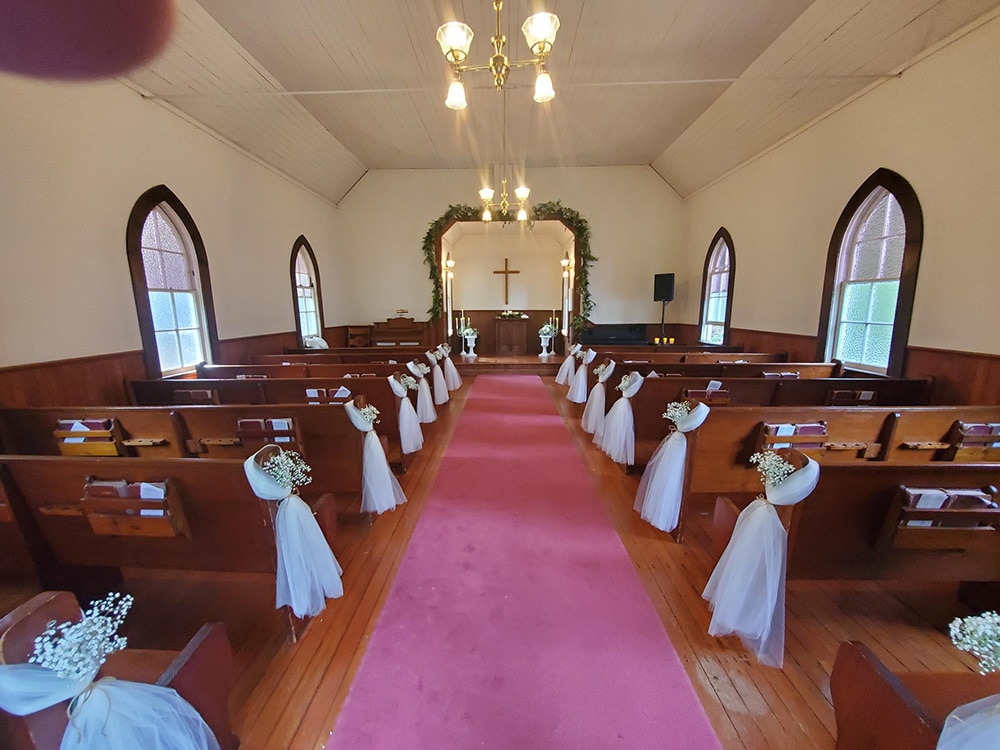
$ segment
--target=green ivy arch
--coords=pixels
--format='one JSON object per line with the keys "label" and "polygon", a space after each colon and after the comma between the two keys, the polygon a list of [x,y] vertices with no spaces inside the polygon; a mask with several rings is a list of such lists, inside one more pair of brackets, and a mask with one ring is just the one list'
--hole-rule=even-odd
{"label": "green ivy arch", "polygon": [[[530,221],[559,220],[573,233],[576,259],[575,268],[576,289],[580,300],[579,310],[573,319],[573,330],[579,332],[595,306],[589,286],[589,275],[591,267],[598,259],[592,252],[590,242],[591,237],[589,223],[577,210],[563,206],[559,200],[536,204],[532,207]],[[481,218],[481,209],[462,204],[449,206],[443,214],[432,222],[424,236],[422,246],[425,264],[429,267],[429,277],[433,284],[432,303],[427,313],[431,322],[437,321],[441,316],[443,309],[443,293],[440,267],[437,256],[437,247],[439,239],[450,224],[457,221],[475,221]],[[516,217],[510,211],[497,216],[496,220],[506,223],[515,221]]]}

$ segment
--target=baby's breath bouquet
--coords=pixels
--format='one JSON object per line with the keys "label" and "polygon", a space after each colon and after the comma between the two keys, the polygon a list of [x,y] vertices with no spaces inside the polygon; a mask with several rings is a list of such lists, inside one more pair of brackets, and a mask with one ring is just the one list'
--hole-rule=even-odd
{"label": "baby's breath bouquet", "polygon": [[94,601],[78,623],[65,622],[57,625],[54,620],[49,622],[45,630],[34,640],[34,650],[28,661],[56,672],[59,676],[76,681],[93,676],[109,655],[126,647],[126,638],[116,634],[133,602],[133,596],[112,592],[105,599]]}
{"label": "baby's breath bouquet", "polygon": [[594,375],[600,378],[602,374],[603,374],[607,367],[607,363],[600,363],[593,371]]}
{"label": "baby's breath bouquet", "polygon": [[979,666],[981,675],[1000,670],[1000,614],[994,611],[975,616],[957,618],[951,622],[949,628],[952,641],[960,649],[971,653],[979,659]]}
{"label": "baby's breath bouquet", "polygon": [[409,375],[404,374],[400,376],[399,382],[407,389],[410,390],[417,390],[418,386],[417,382],[415,378]]}
{"label": "baby's breath bouquet", "polygon": [[433,350],[427,353],[432,356],[433,356],[436,361],[441,361],[444,357],[444,353],[439,350]]}
{"label": "baby's breath bouquet", "polygon": [[582,362],[586,359],[587,353],[584,349],[580,349],[580,350],[576,352],[574,356]]}
{"label": "baby's breath bouquet", "polygon": [[459,331],[459,335],[465,338],[467,337],[478,336],[478,329],[472,326],[466,326]]}
{"label": "baby's breath bouquet", "polygon": [[795,467],[774,451],[755,452],[750,458],[750,462],[757,465],[763,484],[767,487],[776,487],[795,471]]}
{"label": "baby's breath bouquet", "polygon": [[441,344],[440,348],[444,355],[447,356],[451,354],[452,348],[449,344],[445,343]]}
{"label": "baby's breath bouquet", "polygon": [[625,374],[622,378],[620,382],[616,388],[624,394],[628,388],[630,384],[630,374]]}
{"label": "baby's breath bouquet", "polygon": [[551,323],[547,322],[541,326],[538,332],[539,336],[551,336],[555,335],[555,326]]}
{"label": "baby's breath bouquet", "polygon": [[282,486],[294,489],[311,483],[312,479],[308,474],[312,468],[305,463],[300,454],[294,451],[284,451],[267,459],[262,466],[263,470]]}
{"label": "baby's breath bouquet", "polygon": [[374,424],[380,422],[379,418],[380,412],[374,405],[368,404],[360,409],[359,411],[362,417],[370,423]]}
{"label": "baby's breath bouquet", "polygon": [[671,402],[667,404],[665,412],[662,415],[663,418],[672,421],[675,425],[687,417],[691,413],[692,407],[691,402],[686,401],[682,402]]}
{"label": "baby's breath bouquet", "polygon": [[416,367],[419,372],[423,375],[427,374],[432,370],[427,364],[421,363],[417,363]]}

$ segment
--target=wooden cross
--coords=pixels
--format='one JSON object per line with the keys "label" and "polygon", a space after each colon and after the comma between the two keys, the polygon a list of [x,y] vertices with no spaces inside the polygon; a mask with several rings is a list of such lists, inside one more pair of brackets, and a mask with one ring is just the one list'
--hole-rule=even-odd
{"label": "wooden cross", "polygon": [[519,274],[520,270],[510,270],[508,266],[508,259],[504,258],[505,264],[503,270],[493,270],[494,274],[504,274],[504,305],[507,306],[509,301],[509,275],[514,274]]}

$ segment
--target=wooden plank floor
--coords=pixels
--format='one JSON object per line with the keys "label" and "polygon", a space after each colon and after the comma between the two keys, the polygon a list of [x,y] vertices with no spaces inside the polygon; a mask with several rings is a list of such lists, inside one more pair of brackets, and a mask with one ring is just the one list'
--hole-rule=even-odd
{"label": "wooden plank floor", "polygon": [[[952,648],[945,631],[948,620],[966,611],[955,601],[955,586],[938,584],[850,582],[789,582],[785,668],[778,670],[758,666],[736,638],[715,639],[706,634],[710,615],[700,595],[713,566],[710,516],[702,513],[690,524],[682,546],[643,522],[631,508],[639,477],[626,475],[597,449],[579,428],[580,406],[569,404],[550,376],[544,378],[599,490],[609,518],[618,532],[725,748],[833,748],[835,727],[827,683],[838,643],[845,639],[864,640],[892,670],[973,670],[975,659]],[[297,644],[286,643],[283,619],[273,608],[274,579],[263,575],[127,570],[126,587],[137,599],[124,629],[134,647],[179,649],[204,621],[225,621],[234,649],[238,669],[230,707],[244,750],[323,749],[345,699],[409,539],[420,515],[465,400],[466,387],[439,411],[439,420],[425,429],[426,446],[400,481],[410,501],[402,508],[379,517],[371,527],[360,523],[340,525],[335,551],[344,568],[345,595],[311,623]],[[0,612],[5,612],[34,593],[35,587],[21,583],[0,586]]]}

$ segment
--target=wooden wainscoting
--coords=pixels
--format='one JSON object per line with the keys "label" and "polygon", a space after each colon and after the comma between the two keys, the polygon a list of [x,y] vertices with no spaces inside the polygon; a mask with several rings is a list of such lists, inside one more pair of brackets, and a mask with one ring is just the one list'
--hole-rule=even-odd
{"label": "wooden wainscoting", "polygon": [[280,354],[285,347],[294,348],[298,346],[295,330],[288,332],[250,336],[221,340],[219,345],[221,360],[218,364],[242,364],[251,362],[250,356],[260,354]]}
{"label": "wooden wainscoting", "polygon": [[1000,356],[912,346],[907,348],[907,359],[905,373],[907,378],[926,377],[935,377],[932,402],[936,404],[972,404],[993,405],[1000,404]]}
{"label": "wooden wainscoting", "polygon": [[0,406],[11,407],[89,405],[128,405],[123,383],[125,377],[142,379],[146,377],[142,351],[131,351],[0,368]]}
{"label": "wooden wainscoting", "polygon": [[788,362],[803,362],[814,361],[816,354],[816,337],[807,335],[761,331],[747,329],[731,328],[730,343],[734,345],[742,345],[745,352],[765,352],[788,351]]}

